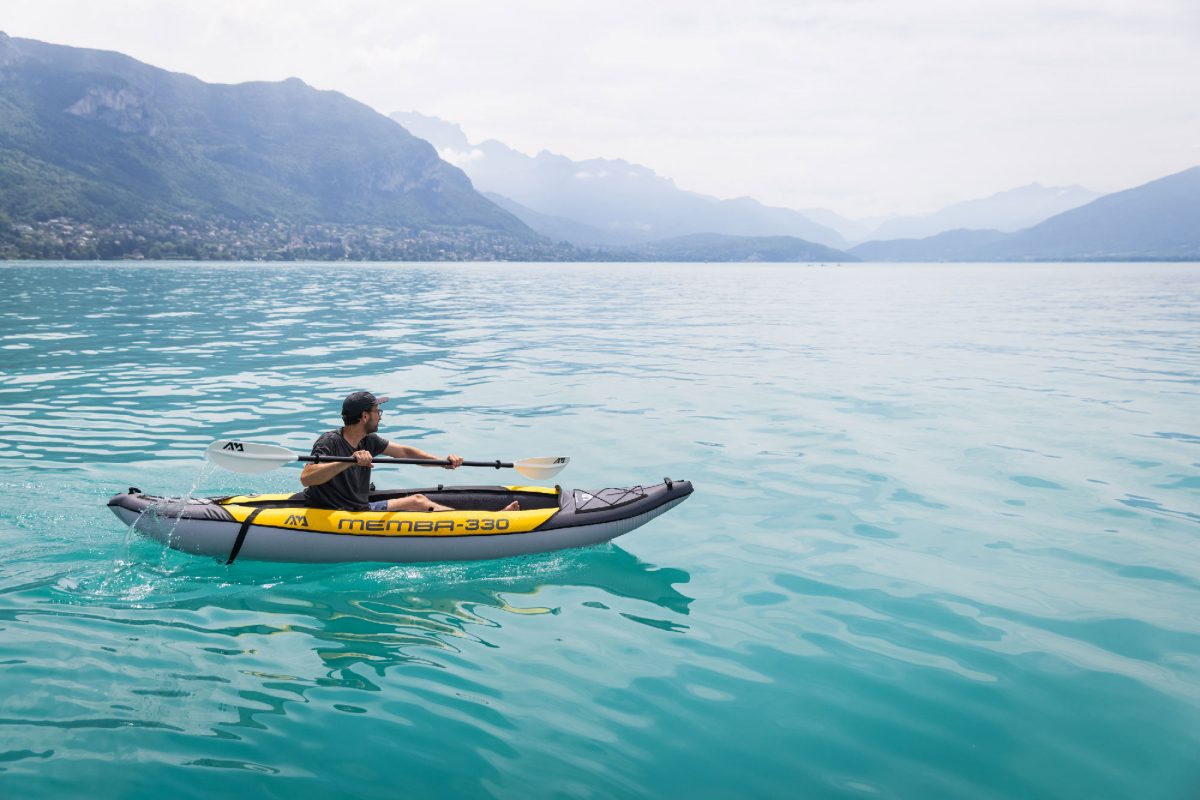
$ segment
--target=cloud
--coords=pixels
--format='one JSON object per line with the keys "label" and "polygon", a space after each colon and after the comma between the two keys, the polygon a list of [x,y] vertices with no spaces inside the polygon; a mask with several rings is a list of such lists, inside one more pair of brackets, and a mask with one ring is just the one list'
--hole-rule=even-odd
{"label": "cloud", "polygon": [[372,44],[351,49],[346,54],[349,68],[356,71],[381,73],[390,75],[400,68],[417,66],[427,61],[437,46],[437,38],[430,35],[419,35],[408,41],[384,44]]}
{"label": "cloud", "polygon": [[446,148],[439,151],[439,157],[455,166],[462,167],[467,164],[485,159],[485,153],[478,148],[474,148],[468,151],[460,151],[450,148]]}

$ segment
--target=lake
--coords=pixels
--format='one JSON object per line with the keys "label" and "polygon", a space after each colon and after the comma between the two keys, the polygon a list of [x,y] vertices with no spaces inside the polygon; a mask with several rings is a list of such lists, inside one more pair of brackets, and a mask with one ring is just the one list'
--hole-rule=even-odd
{"label": "lake", "polygon": [[[1200,264],[879,265],[569,264],[11,264],[0,265],[0,738],[0,795],[15,797],[305,797],[858,798],[1195,798],[1200,783]],[[132,485],[153,493],[202,496],[298,490],[298,467],[245,477],[206,466],[201,451],[212,439],[237,437],[306,451],[318,433],[338,426],[341,397],[358,388],[390,395],[382,436],[479,460],[570,455],[562,485],[590,489],[688,478],[697,491],[685,504],[609,545],[483,563],[305,565],[214,561],[167,550],[129,533],[104,504]],[[431,485],[421,467],[378,467],[380,487]],[[462,469],[460,483],[519,482],[514,473]]]}

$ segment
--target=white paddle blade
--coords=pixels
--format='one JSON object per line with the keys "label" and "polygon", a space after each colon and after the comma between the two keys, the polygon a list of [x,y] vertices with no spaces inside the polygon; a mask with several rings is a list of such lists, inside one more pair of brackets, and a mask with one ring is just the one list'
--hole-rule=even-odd
{"label": "white paddle blade", "polygon": [[206,450],[206,458],[226,470],[244,474],[258,474],[267,472],[283,466],[296,460],[296,455],[290,451],[277,446],[245,442],[238,440],[218,440],[210,444]]}
{"label": "white paddle blade", "polygon": [[566,467],[570,461],[569,457],[538,457],[525,459],[513,463],[513,467],[517,472],[526,477],[537,480],[547,480],[554,477]]}

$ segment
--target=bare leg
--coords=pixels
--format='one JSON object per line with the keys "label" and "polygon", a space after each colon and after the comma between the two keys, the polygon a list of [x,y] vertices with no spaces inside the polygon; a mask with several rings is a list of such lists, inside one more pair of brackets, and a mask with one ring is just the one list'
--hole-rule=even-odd
{"label": "bare leg", "polygon": [[519,502],[515,500],[502,509],[502,511],[516,511],[520,510]]}
{"label": "bare leg", "polygon": [[393,498],[388,501],[387,511],[413,511],[426,512],[455,510],[450,507],[433,502],[423,495],[418,494],[400,498]]}

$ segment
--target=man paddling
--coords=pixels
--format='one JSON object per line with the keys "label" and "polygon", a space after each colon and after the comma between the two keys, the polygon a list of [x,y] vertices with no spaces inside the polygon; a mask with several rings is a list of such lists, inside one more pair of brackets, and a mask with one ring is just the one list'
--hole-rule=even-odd
{"label": "man paddling", "polygon": [[[414,447],[391,442],[377,435],[382,412],[379,406],[388,401],[388,397],[377,397],[370,392],[358,391],[346,396],[342,406],[343,428],[323,433],[314,443],[311,454],[315,456],[352,456],[356,462],[309,463],[303,468],[300,478],[306,503],[314,507],[355,511],[448,511],[452,508],[432,501],[420,494],[371,502],[369,498],[371,466],[374,456],[382,454],[390,457],[438,460],[435,456]],[[464,460],[455,454],[445,457],[446,469],[456,469]],[[502,510],[509,511],[519,510],[519,504],[515,501]]]}

